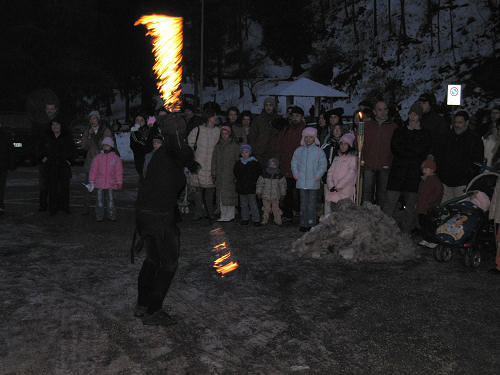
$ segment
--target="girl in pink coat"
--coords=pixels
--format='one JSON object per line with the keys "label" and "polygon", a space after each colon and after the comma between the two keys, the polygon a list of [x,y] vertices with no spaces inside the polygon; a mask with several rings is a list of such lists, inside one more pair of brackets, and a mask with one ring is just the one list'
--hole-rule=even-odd
{"label": "girl in pink coat", "polygon": [[89,182],[92,191],[94,187],[97,189],[96,220],[100,223],[104,218],[104,201],[106,198],[107,204],[107,215],[109,220],[116,221],[116,209],[114,203],[113,191],[118,190],[122,188],[123,174],[123,170],[122,163],[118,155],[113,151],[114,143],[112,137],[105,137],[102,142],[102,150],[92,161],[89,176]]}
{"label": "girl in pink coat", "polygon": [[355,187],[357,176],[357,158],[354,152],[353,145],[355,138],[354,134],[348,133],[341,137],[339,149],[338,153],[333,160],[327,174],[327,182],[328,192],[325,198],[325,204],[331,204],[332,210],[334,210],[337,202],[344,199],[349,199],[354,200],[355,192]]}

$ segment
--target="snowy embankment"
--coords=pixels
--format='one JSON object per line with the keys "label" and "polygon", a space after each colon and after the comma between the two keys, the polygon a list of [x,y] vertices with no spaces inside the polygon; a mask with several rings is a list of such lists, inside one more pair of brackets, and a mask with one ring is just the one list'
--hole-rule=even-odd
{"label": "snowy embankment", "polygon": [[357,262],[381,262],[402,261],[416,258],[416,247],[407,235],[403,234],[393,219],[384,214],[378,206],[366,202],[361,206],[354,205],[350,200],[339,201],[339,208],[330,214],[321,218],[320,223],[302,237],[293,243],[292,250],[300,255],[310,254],[313,258],[331,257],[340,261]]}

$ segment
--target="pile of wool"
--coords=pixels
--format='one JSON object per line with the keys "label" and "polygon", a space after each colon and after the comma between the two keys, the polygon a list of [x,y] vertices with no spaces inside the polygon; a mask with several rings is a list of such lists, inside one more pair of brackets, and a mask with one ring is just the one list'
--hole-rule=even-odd
{"label": "pile of wool", "polygon": [[309,255],[314,258],[329,257],[335,258],[340,261],[357,262],[377,262],[400,261],[416,258],[416,246],[409,237],[401,231],[394,220],[383,213],[379,207],[370,203],[365,203],[361,206],[357,206],[350,200],[339,201],[338,207],[334,212],[321,218],[319,224],[293,243],[292,251],[300,256]]}

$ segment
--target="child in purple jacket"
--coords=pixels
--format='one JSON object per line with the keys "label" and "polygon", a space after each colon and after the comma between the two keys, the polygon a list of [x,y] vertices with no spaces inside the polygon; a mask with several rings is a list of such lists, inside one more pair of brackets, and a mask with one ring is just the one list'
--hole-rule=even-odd
{"label": "child in purple jacket", "polygon": [[107,215],[109,220],[116,221],[116,209],[114,203],[114,190],[121,190],[123,181],[123,170],[122,163],[118,155],[114,152],[114,143],[112,137],[105,137],[102,142],[102,150],[92,161],[89,176],[89,183],[92,190],[95,186],[97,190],[96,217],[96,221],[101,222],[104,220],[104,201],[106,198],[107,204]]}

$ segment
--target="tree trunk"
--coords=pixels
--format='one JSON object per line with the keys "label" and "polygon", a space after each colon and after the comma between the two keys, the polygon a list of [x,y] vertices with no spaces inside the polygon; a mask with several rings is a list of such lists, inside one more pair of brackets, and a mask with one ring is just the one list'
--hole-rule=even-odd
{"label": "tree trunk", "polygon": [[453,1],[451,0],[449,0],[449,8],[450,28],[450,38],[451,48],[454,64],[458,63],[457,62],[455,51],[454,41],[453,26],[453,14],[452,10],[453,6]]}
{"label": "tree trunk", "polygon": [[403,44],[406,40],[407,36],[406,35],[405,11],[405,0],[400,0],[401,15],[400,22],[400,28],[398,40],[397,57],[397,63],[399,66],[400,62],[400,58],[402,50]]}
{"label": "tree trunk", "polygon": [[440,0],[438,0],[437,5],[437,37],[438,49],[438,53],[442,52],[441,51],[441,47],[440,32],[440,11],[441,9]]}
{"label": "tree trunk", "polygon": [[434,50],[434,46],[433,43],[434,43],[433,18],[433,7],[432,0],[427,0],[427,26],[428,24],[431,40],[430,50],[431,54]]}
{"label": "tree trunk", "polygon": [[356,46],[356,50],[359,50],[359,46],[360,42],[359,36],[357,28],[357,21],[355,7],[355,0],[352,0],[351,2],[352,14],[352,19],[353,29],[355,40]]}
{"label": "tree trunk", "polygon": [[378,55],[378,33],[377,14],[377,1],[373,0],[373,46],[372,51],[373,49],[373,55],[376,56]]}
{"label": "tree trunk", "polygon": [[387,0],[388,18],[389,36],[392,36],[393,34],[392,22],[391,5],[391,1],[393,0]]}

